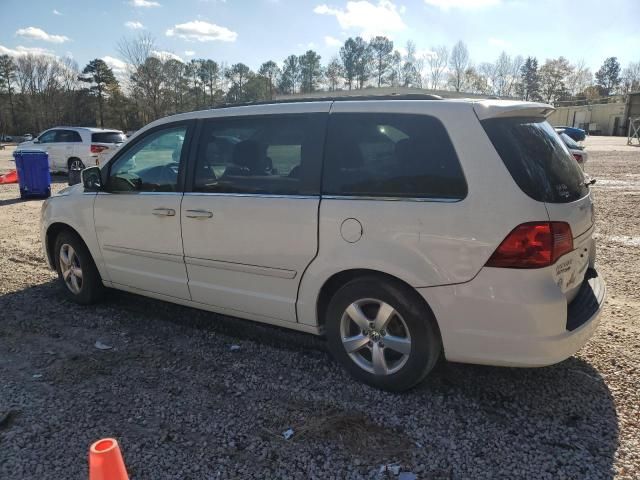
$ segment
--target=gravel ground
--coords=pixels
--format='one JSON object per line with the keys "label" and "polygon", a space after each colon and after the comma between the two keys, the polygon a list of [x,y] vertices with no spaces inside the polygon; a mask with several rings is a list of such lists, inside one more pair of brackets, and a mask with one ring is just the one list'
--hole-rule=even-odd
{"label": "gravel ground", "polygon": [[[637,282],[640,260],[640,148],[622,147],[624,139],[589,138],[587,143],[592,156],[587,170],[599,180],[594,188],[598,215],[598,266],[608,283],[609,297],[598,333],[577,355],[555,366],[537,369],[511,369],[442,363],[423,385],[403,396],[380,392],[352,381],[330,358],[320,339],[114,291],[102,305],[85,308],[64,301],[43,259],[38,235],[39,201],[17,201],[17,186],[0,187],[0,478],[35,479],[87,478],[87,450],[91,442],[104,436],[118,437],[132,479],[293,478],[396,478],[449,479],[509,478],[564,479],[601,478],[640,479],[640,289]],[[0,173],[11,168],[8,150],[0,153]],[[101,351],[94,346],[98,340],[114,348]],[[55,178],[55,190],[64,187],[65,178]],[[282,433],[291,428],[295,434],[286,441]]]}

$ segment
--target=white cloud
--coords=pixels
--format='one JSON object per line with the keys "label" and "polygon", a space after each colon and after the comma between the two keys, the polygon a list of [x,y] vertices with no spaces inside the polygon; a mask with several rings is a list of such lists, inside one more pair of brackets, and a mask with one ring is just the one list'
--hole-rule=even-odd
{"label": "white cloud", "polygon": [[128,28],[134,30],[140,29],[144,29],[145,28],[143,24],[141,22],[137,21],[128,21],[123,24]]}
{"label": "white cloud", "polygon": [[70,40],[69,38],[63,35],[55,35],[49,34],[43,30],[39,28],[35,27],[27,27],[16,30],[16,35],[26,38],[32,39],[41,40],[53,43],[63,43]]}
{"label": "white cloud", "polygon": [[195,55],[195,51],[191,50],[185,50],[184,52],[185,56],[193,56]]}
{"label": "white cloud", "polygon": [[443,10],[456,9],[479,9],[499,5],[503,0],[424,0],[425,3],[430,6],[436,7]]}
{"label": "white cloud", "polygon": [[130,4],[135,7],[147,8],[154,7],[160,7],[161,5],[157,1],[151,0],[130,0]]}
{"label": "white cloud", "polygon": [[401,31],[407,28],[401,16],[400,9],[390,0],[378,0],[377,5],[366,0],[360,0],[358,1],[348,1],[344,9],[334,8],[330,7],[326,4],[322,4],[315,7],[313,11],[317,14],[335,16],[341,28],[345,30],[360,30],[360,34],[366,39],[370,38],[377,35],[389,35],[395,32]]}
{"label": "white cloud", "polygon": [[56,9],[54,9],[52,13],[55,15],[60,16],[64,15]]}
{"label": "white cloud", "polygon": [[342,45],[342,42],[338,39],[334,37],[330,36],[325,36],[324,39],[325,45],[333,47],[337,47]]}
{"label": "white cloud", "polygon": [[13,49],[0,45],[0,54],[4,54],[16,57],[19,56],[31,54],[34,55],[40,55],[55,56],[54,52],[50,50],[42,48],[36,47],[30,47],[18,46],[14,49]]}
{"label": "white cloud", "polygon": [[126,73],[128,67],[127,63],[115,57],[106,56],[101,59],[117,74],[122,74]]}
{"label": "white cloud", "polygon": [[189,22],[176,25],[166,31],[166,36],[176,36],[184,40],[204,42],[218,40],[228,42],[234,42],[238,35],[236,32],[232,31],[227,28],[201,20],[196,20]]}
{"label": "white cloud", "polygon": [[163,61],[163,62],[166,61],[170,59],[174,59],[184,63],[184,61],[181,57],[176,54],[172,52],[166,51],[157,51],[155,50],[151,52],[151,55]]}

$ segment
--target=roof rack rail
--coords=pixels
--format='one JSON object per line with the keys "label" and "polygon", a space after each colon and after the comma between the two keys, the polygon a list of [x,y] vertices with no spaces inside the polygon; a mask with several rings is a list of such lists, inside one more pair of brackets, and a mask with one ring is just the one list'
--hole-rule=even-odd
{"label": "roof rack rail", "polygon": [[430,94],[419,94],[409,93],[410,94],[356,95],[344,95],[320,97],[308,96],[310,97],[301,97],[252,102],[236,103],[227,103],[212,108],[226,108],[248,106],[282,104],[295,103],[316,102],[337,101],[358,101],[381,100],[443,100],[444,98],[438,95]]}

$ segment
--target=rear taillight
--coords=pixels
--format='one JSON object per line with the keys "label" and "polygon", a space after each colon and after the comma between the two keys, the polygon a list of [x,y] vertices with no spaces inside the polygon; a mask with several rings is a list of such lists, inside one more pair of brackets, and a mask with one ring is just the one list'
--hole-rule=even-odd
{"label": "rear taillight", "polygon": [[107,146],[99,145],[91,145],[90,149],[91,153],[100,153],[105,150],[109,149],[108,148]]}
{"label": "rear taillight", "polygon": [[540,268],[554,264],[559,257],[573,250],[573,241],[570,225],[564,222],[532,222],[519,225],[505,238],[490,258],[486,265],[490,267],[513,268]]}
{"label": "rear taillight", "polygon": [[579,163],[582,163],[583,160],[582,155],[581,155],[577,153],[573,153],[573,156],[575,160]]}

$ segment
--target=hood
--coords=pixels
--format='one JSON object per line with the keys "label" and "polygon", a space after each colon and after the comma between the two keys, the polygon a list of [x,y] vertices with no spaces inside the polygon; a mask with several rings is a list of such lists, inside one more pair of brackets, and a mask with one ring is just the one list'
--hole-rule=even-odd
{"label": "hood", "polygon": [[81,182],[77,184],[73,185],[65,188],[56,193],[54,196],[62,196],[75,195],[84,193],[84,186]]}

